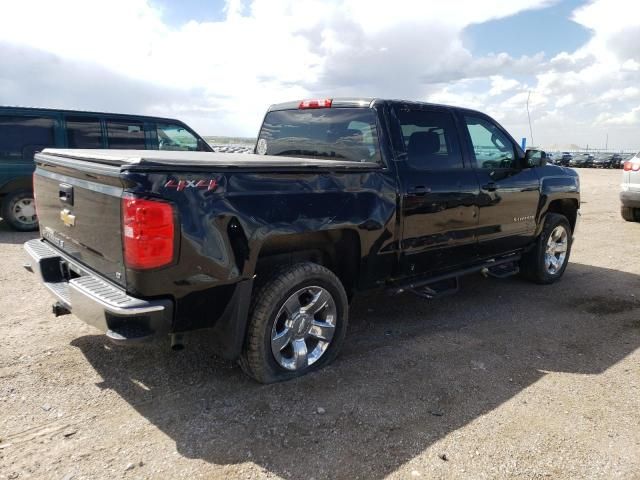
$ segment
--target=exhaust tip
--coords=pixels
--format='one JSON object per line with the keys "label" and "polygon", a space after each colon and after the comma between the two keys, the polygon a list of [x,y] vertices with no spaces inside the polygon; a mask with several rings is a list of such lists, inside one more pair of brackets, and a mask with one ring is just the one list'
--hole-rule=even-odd
{"label": "exhaust tip", "polygon": [[55,317],[60,317],[58,316],[66,315],[71,313],[69,309],[66,306],[59,302],[56,302],[56,303],[52,305],[52,313],[53,313]]}

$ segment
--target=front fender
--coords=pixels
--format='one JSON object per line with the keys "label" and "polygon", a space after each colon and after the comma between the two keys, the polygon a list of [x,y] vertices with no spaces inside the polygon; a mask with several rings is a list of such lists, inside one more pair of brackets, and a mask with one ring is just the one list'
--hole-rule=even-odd
{"label": "front fender", "polygon": [[544,225],[544,218],[550,210],[556,211],[559,205],[564,208],[571,208],[577,211],[580,207],[580,181],[577,172],[571,168],[551,165],[548,165],[539,169],[539,173],[541,192],[537,215],[537,227],[536,236],[541,233]]}

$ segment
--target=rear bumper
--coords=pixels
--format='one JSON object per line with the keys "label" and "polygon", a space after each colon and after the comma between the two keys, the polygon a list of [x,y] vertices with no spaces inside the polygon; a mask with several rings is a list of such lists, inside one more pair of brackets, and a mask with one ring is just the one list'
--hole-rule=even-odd
{"label": "rear bumper", "polygon": [[628,190],[620,192],[620,199],[623,207],[636,208],[640,208],[640,191],[633,191]]}
{"label": "rear bumper", "polygon": [[[126,341],[146,339],[158,333],[169,333],[173,318],[173,301],[166,299],[143,300],[130,296],[122,289],[115,286],[71,261],[62,253],[41,239],[34,239],[23,244],[27,259],[24,267],[33,272],[63,308],[71,312],[86,323],[95,327],[106,333],[108,337],[115,341]],[[70,270],[75,273],[69,275]]]}

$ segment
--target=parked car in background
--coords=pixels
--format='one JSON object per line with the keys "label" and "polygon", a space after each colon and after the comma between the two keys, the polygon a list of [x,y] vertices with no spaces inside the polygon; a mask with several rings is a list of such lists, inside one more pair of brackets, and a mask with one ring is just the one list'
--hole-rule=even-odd
{"label": "parked car in background", "polygon": [[620,168],[621,170],[624,166],[624,163],[634,158],[635,154],[620,154],[620,159],[615,168]]}
{"label": "parked car in background", "polygon": [[618,168],[618,165],[622,157],[618,154],[606,153],[596,154],[593,163],[593,168]]}
{"label": "parked car in background", "polygon": [[624,220],[629,221],[640,221],[640,153],[638,153],[624,163],[620,196],[621,202],[621,214]]}
{"label": "parked car in background", "polygon": [[593,166],[594,156],[588,153],[582,153],[584,154],[579,154],[573,157],[570,161],[570,166],[582,168],[589,167]]}
{"label": "parked car in background", "polygon": [[557,161],[556,165],[566,166],[570,166],[573,155],[569,152],[563,152]]}
{"label": "parked car in background", "polygon": [[594,165],[595,156],[592,154],[586,153],[582,155],[584,159],[584,160],[583,164],[585,168],[593,167]]}
{"label": "parked car in background", "polygon": [[583,155],[577,154],[579,155],[572,156],[572,157],[569,162],[569,166],[574,167],[582,167],[584,164],[584,157],[581,156]]}
{"label": "parked car in background", "polygon": [[609,154],[608,157],[607,168],[620,168],[622,160],[622,156],[619,154],[615,153],[613,154]]}
{"label": "parked car in background", "polygon": [[37,230],[38,225],[32,190],[32,173],[34,169],[34,153],[48,147],[60,147],[84,149],[115,149],[212,151],[209,145],[196,133],[181,121],[167,118],[95,112],[0,106],[0,216],[16,230],[25,231]]}
{"label": "parked car in background", "polygon": [[593,162],[593,166],[596,168],[620,168],[620,163],[622,159],[622,155],[615,153],[603,153],[596,156]]}
{"label": "parked car in background", "polygon": [[593,167],[596,168],[608,168],[607,163],[607,161],[609,157],[607,154],[597,154],[599,155],[595,155],[595,157],[593,161]]}

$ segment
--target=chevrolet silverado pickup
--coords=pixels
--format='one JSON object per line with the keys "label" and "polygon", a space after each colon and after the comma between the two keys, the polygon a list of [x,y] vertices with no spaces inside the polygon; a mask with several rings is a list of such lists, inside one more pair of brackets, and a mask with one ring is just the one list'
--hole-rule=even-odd
{"label": "chevrolet silverado pickup", "polygon": [[429,299],[455,291],[459,276],[480,271],[486,276],[505,277],[519,273],[537,284],[550,284],[560,279],[567,266],[580,205],[579,178],[572,169],[547,164],[543,151],[523,150],[497,122],[478,111],[424,103],[361,98],[306,100],[275,105],[266,112],[253,154],[186,152],[47,149],[37,155],[34,183],[41,238],[26,242],[27,264],[55,297],[54,314],[72,314],[105,332],[111,340],[125,344],[163,336],[179,347],[184,332],[211,329],[212,348],[225,358],[238,360],[244,371],[262,383],[283,380],[320,368],[335,359],[347,332],[349,301],[359,291],[377,289],[393,295],[408,291]]}

